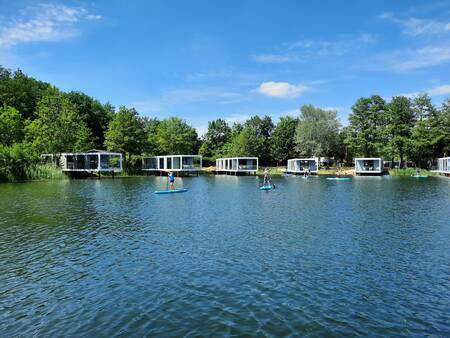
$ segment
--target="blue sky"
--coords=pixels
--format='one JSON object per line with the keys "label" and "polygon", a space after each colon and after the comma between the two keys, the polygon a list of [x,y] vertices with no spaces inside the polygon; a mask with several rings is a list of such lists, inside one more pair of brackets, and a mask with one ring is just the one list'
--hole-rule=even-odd
{"label": "blue sky", "polygon": [[438,104],[450,95],[450,1],[249,1],[127,1],[123,0],[50,2],[0,0],[0,64],[13,69],[19,67],[32,76],[52,83],[66,91],[77,90],[114,105],[135,106],[142,115],[162,118],[175,115],[184,119],[202,132],[206,129],[208,120],[225,117],[230,123],[241,122],[251,115],[271,115],[276,121],[281,115],[297,114],[300,106],[307,103],[338,110],[341,121],[345,124],[352,105],[359,97],[378,94],[386,98],[401,94],[412,96],[419,92],[428,92]]}

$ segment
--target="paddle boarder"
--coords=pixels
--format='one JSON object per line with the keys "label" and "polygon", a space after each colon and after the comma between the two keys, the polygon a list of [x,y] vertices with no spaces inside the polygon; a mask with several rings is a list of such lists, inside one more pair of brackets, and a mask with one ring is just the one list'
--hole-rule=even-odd
{"label": "paddle boarder", "polygon": [[174,188],[175,176],[173,172],[171,171],[170,173],[169,171],[168,178],[170,186],[169,188],[170,190],[174,190]]}
{"label": "paddle boarder", "polygon": [[264,171],[264,175],[263,186],[273,186],[275,189],[275,186],[273,184],[269,169],[266,167]]}

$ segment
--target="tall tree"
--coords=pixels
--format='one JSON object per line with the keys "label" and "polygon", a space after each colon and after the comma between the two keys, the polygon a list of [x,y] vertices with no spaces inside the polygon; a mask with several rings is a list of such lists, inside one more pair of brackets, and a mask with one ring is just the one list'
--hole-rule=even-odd
{"label": "tall tree", "polygon": [[349,126],[345,142],[351,151],[353,153],[358,156],[365,156],[367,157],[376,156],[382,152],[385,138],[383,128],[386,124],[386,101],[377,95],[375,95],[369,98],[360,98],[352,107],[352,112],[349,117]]}
{"label": "tall tree", "polygon": [[439,156],[438,149],[444,135],[440,124],[438,111],[433,105],[429,96],[423,93],[414,99],[411,107],[417,121],[412,127],[411,137],[407,153],[409,158],[422,168],[426,167],[430,167],[436,155]]}
{"label": "tall tree", "polygon": [[3,107],[0,107],[0,143],[7,146],[11,146],[15,143],[21,142],[23,138],[23,132],[24,124],[21,116],[15,108],[4,105]]}
{"label": "tall tree", "polygon": [[246,121],[244,125],[244,130],[246,130],[246,135],[253,133],[257,142],[253,142],[253,137],[249,138],[249,143],[255,143],[251,146],[255,148],[251,152],[258,155],[241,155],[244,156],[258,156],[262,165],[268,165],[272,162],[271,159],[271,148],[270,144],[273,131],[274,127],[271,117],[265,116],[262,118],[256,115]]}
{"label": "tall tree", "polygon": [[203,143],[199,151],[202,156],[208,157],[213,161],[218,157],[223,154],[223,148],[226,143],[230,140],[231,134],[231,129],[228,125],[226,121],[222,119],[219,119],[208,122],[208,129],[204,137]]}
{"label": "tall tree", "polygon": [[437,117],[433,121],[431,125],[436,126],[440,129],[442,133],[442,137],[437,146],[435,153],[435,157],[450,156],[450,99],[447,99],[442,105],[442,106],[438,113]]}
{"label": "tall tree", "polygon": [[296,145],[296,151],[302,156],[310,157],[311,156],[334,156],[333,152],[338,140],[339,131],[341,126],[337,118],[337,112],[333,110],[326,110],[315,107],[311,105],[305,105],[301,107],[301,112],[296,131],[295,141]]}
{"label": "tall tree", "polygon": [[402,96],[395,96],[388,105],[388,127],[391,137],[389,143],[397,156],[399,156],[400,162],[400,168],[404,167],[404,163],[405,155],[410,144],[410,139],[412,134],[412,130],[415,122],[415,114],[412,108],[409,98]]}
{"label": "tall tree", "polygon": [[[244,126],[241,131],[235,134],[225,152],[226,156],[240,156],[244,157],[248,156],[253,157],[260,157],[259,149],[261,149],[261,140],[253,128],[249,126]],[[262,164],[267,165],[266,162]]]}
{"label": "tall tree", "polygon": [[298,120],[294,118],[289,116],[284,116],[286,117],[281,117],[274,130],[271,137],[271,152],[272,158],[276,161],[278,165],[287,161],[287,159],[294,157],[296,152],[295,149],[295,134]]}
{"label": "tall tree", "polygon": [[117,113],[115,113],[110,123],[107,131],[105,135],[105,144],[108,150],[125,153],[130,161],[132,155],[140,155],[145,151],[147,144],[147,137],[144,120],[138,115],[137,111],[133,108],[128,109],[128,108],[122,106]]}
{"label": "tall tree", "polygon": [[51,88],[50,84],[40,81],[26,75],[19,69],[17,71],[13,72],[0,66],[0,106],[7,105],[13,107],[21,114],[24,119],[34,119],[37,105],[40,100],[49,88]]}
{"label": "tall tree", "polygon": [[103,105],[98,101],[81,92],[71,92],[66,94],[69,100],[75,108],[81,120],[84,121],[87,126],[92,132],[93,140],[95,144],[95,147],[101,148],[104,143],[104,135],[107,129],[109,123],[113,115],[108,105]]}
{"label": "tall tree", "polygon": [[147,137],[146,148],[144,149],[144,153],[151,155],[159,155],[160,153],[160,149],[158,141],[158,137],[157,133],[160,123],[159,119],[153,118],[144,118],[145,128]]}
{"label": "tall tree", "polygon": [[85,151],[92,147],[92,135],[89,128],[86,125],[79,117],[75,108],[66,97],[62,93],[55,89],[49,89],[38,103],[36,113],[36,119],[26,126],[26,138],[39,153],[58,153],[72,151]]}
{"label": "tall tree", "polygon": [[157,128],[157,139],[161,153],[168,155],[197,154],[199,145],[198,136],[196,130],[181,119],[175,117],[171,117],[162,121]]}

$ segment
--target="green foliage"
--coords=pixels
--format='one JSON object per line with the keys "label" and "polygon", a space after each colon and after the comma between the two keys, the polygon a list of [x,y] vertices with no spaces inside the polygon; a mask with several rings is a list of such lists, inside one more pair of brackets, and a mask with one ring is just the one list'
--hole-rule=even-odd
{"label": "green foliage", "polygon": [[228,125],[226,121],[222,119],[219,119],[208,122],[208,128],[207,132],[204,136],[203,142],[201,148],[200,146],[199,152],[204,158],[208,158],[212,163],[215,159],[223,155],[223,149],[225,144],[230,141],[231,135],[231,129]]}
{"label": "green foliage", "polygon": [[224,149],[222,153],[226,156],[252,156],[259,157],[261,165],[269,165],[271,160],[271,152],[270,141],[274,127],[274,125],[270,117],[266,116],[262,118],[258,116],[253,116],[248,120],[246,121],[244,125],[238,124],[232,125],[230,141],[224,145]]}
{"label": "green foliage", "polygon": [[28,179],[27,170],[33,167],[38,160],[38,156],[34,152],[29,146],[23,143],[17,143],[11,146],[0,145],[0,181],[8,181],[12,182],[17,181]]}
{"label": "green foliage", "polygon": [[450,99],[447,99],[442,105],[442,107],[438,114],[437,118],[435,120],[436,125],[434,125],[435,128],[439,128],[441,130],[442,136],[436,148],[436,154],[439,154],[439,156],[450,156]]}
{"label": "green foliage", "polygon": [[198,152],[199,144],[197,133],[195,129],[187,124],[185,121],[175,117],[171,117],[162,121],[161,121],[157,129],[157,139],[160,151],[164,154],[182,155],[183,154],[195,154]]}
{"label": "green foliage", "polygon": [[4,105],[3,107],[0,107],[0,144],[10,146],[14,144],[22,141],[23,137],[23,130],[24,124],[20,114],[15,108]]}
{"label": "green foliage", "polygon": [[289,116],[281,117],[272,134],[271,139],[271,155],[278,165],[285,162],[290,158],[294,158],[296,154],[295,145],[295,137],[298,120]]}
{"label": "green foliage", "polygon": [[315,107],[311,105],[305,105],[301,107],[301,114],[298,122],[295,139],[297,153],[301,156],[309,157],[314,156],[334,156],[334,151],[336,147],[340,128],[340,124],[337,118],[337,112],[332,110],[326,110]]}
{"label": "green foliage", "polygon": [[388,123],[387,128],[389,136],[388,144],[393,151],[393,154],[399,156],[400,160],[400,167],[404,168],[404,160],[407,149],[410,145],[410,140],[415,120],[415,116],[409,99],[402,96],[398,96],[393,98],[391,102],[388,104],[387,115],[387,119]]}
{"label": "green foliage", "polygon": [[146,150],[147,138],[145,122],[138,114],[134,108],[129,109],[125,107],[120,107],[118,112],[112,118],[105,136],[105,144],[108,150],[125,153],[129,155],[140,155]]}
{"label": "green foliage", "polygon": [[382,151],[385,133],[383,128],[386,124],[386,103],[379,95],[375,95],[369,98],[360,98],[352,107],[352,112],[349,117],[349,121],[350,123],[345,140],[345,144],[348,148],[350,152],[356,156],[362,156],[367,157],[378,156]]}
{"label": "green foliage", "polygon": [[108,127],[108,125],[113,116],[114,110],[110,105],[103,105],[99,102],[83,93],[77,92],[71,92],[65,95],[74,107],[79,117],[92,132],[93,146],[95,148],[102,148],[105,139],[104,135]]}
{"label": "green foliage", "polygon": [[[389,171],[389,175],[394,176],[405,176],[409,177],[415,175],[417,175],[417,171],[416,168],[403,168],[401,169],[390,169]],[[439,174],[426,170],[420,170],[420,175],[429,176],[435,176]]]}
{"label": "green foliage", "polygon": [[79,117],[75,108],[64,94],[55,89],[49,89],[38,103],[36,113],[36,119],[29,123],[26,127],[26,140],[30,142],[38,154],[46,153],[50,153],[54,154],[63,152],[78,151],[86,151],[93,147],[93,140],[91,131]]}
{"label": "green foliage", "polygon": [[34,119],[36,108],[38,103],[46,92],[51,86],[47,83],[35,79],[26,75],[20,70],[13,72],[0,66],[0,106],[8,105],[15,108],[21,115],[25,119]]}
{"label": "green foliage", "polygon": [[144,152],[145,153],[151,155],[158,155],[161,153],[160,150],[157,133],[160,123],[159,119],[144,118],[145,128],[147,137],[146,148]]}

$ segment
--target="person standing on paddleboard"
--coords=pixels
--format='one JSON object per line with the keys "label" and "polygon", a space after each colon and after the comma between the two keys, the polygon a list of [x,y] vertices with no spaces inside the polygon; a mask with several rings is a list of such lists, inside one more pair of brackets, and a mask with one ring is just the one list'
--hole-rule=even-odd
{"label": "person standing on paddleboard", "polygon": [[268,167],[266,167],[264,171],[264,175],[263,186],[274,186],[272,182],[272,177],[271,179],[270,173]]}
{"label": "person standing on paddleboard", "polygon": [[169,188],[170,190],[174,190],[174,188],[175,176],[173,172],[169,172],[168,177],[169,182],[170,186]]}

